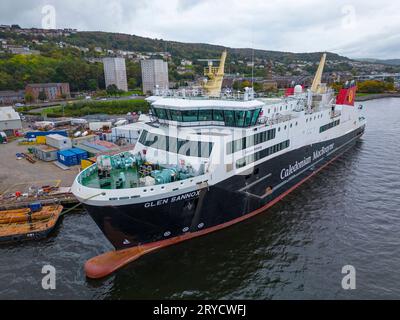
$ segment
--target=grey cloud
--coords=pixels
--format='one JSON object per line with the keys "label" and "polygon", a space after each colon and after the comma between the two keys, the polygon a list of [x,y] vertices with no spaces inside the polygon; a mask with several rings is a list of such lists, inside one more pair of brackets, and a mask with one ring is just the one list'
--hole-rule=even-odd
{"label": "grey cloud", "polygon": [[[81,30],[96,30],[126,33],[186,42],[202,42],[237,47],[253,47],[262,49],[301,52],[332,50],[338,53],[353,57],[400,58],[400,43],[397,35],[400,28],[400,19],[396,16],[400,8],[400,3],[388,0],[375,1],[347,0],[332,1],[310,0],[254,0],[250,1],[234,0],[95,0],[72,0],[68,1],[54,0],[3,0],[0,4],[0,21],[7,24],[16,23],[26,27],[40,27],[42,17],[41,6],[48,4],[55,5],[57,12],[57,26],[77,28]],[[355,29],[347,29],[342,26],[351,16],[354,9]]]}

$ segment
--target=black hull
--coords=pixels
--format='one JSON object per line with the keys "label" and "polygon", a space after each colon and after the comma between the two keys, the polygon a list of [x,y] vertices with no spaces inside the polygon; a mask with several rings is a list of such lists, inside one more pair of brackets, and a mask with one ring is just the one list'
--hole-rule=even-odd
{"label": "black hull", "polygon": [[364,126],[354,131],[336,139],[303,147],[286,153],[256,166],[246,175],[240,175],[234,176],[219,183],[188,194],[184,194],[183,200],[176,197],[165,198],[160,201],[120,206],[99,207],[91,206],[86,206],[87,210],[101,230],[116,249],[122,249],[153,242],[170,239],[185,234],[199,232],[206,233],[216,227],[221,228],[250,216],[278,200],[335,158],[353,146],[364,131]]}

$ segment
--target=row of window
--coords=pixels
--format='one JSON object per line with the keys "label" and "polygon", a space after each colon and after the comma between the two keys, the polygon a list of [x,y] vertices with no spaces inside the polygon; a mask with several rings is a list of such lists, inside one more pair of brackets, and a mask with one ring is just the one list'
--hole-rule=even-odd
{"label": "row of window", "polygon": [[216,110],[212,109],[204,110],[180,110],[157,108],[152,107],[152,111],[155,116],[162,120],[168,120],[180,122],[192,122],[207,121],[224,122],[225,126],[234,127],[245,127],[254,126],[257,122],[261,109],[258,109],[245,111],[237,110],[239,111],[229,110]]}
{"label": "row of window", "polygon": [[193,141],[166,136],[153,133],[143,130],[143,131],[138,141],[145,146],[150,147],[157,149],[188,156],[198,157],[209,158],[213,147],[213,143],[209,142]]}
{"label": "row of window", "polygon": [[262,150],[250,155],[236,161],[236,168],[241,168],[249,164],[257,161],[282,150],[289,147],[290,143],[290,139],[270,147]]}
{"label": "row of window", "polygon": [[330,123],[320,127],[320,131],[319,132],[321,133],[330,129],[340,124],[340,120],[335,120],[337,121],[334,121]]}
{"label": "row of window", "polygon": [[275,138],[276,134],[276,128],[255,134],[251,136],[245,137],[232,141],[227,144],[227,154],[229,154],[251,147],[257,145]]}

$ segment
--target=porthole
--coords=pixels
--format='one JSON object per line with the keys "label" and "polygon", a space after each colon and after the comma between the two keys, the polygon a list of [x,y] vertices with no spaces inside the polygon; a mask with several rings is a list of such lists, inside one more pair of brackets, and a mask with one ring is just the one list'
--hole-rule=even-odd
{"label": "porthole", "polygon": [[171,232],[170,231],[166,231],[164,234],[164,237],[167,237],[171,235]]}
{"label": "porthole", "polygon": [[197,228],[198,226],[198,229],[200,229],[204,227],[204,223],[199,223],[201,224],[198,224]]}
{"label": "porthole", "polygon": [[189,227],[184,227],[186,228],[182,228],[184,229],[182,230],[184,233],[189,231]]}

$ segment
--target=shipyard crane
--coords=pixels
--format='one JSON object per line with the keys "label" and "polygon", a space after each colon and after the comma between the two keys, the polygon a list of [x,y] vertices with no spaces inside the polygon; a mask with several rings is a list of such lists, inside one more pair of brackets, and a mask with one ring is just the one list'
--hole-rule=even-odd
{"label": "shipyard crane", "polygon": [[326,53],[324,53],[321,58],[318,68],[311,87],[311,92],[319,94],[324,93],[325,89],[325,88],[321,83],[322,76],[326,59]]}
{"label": "shipyard crane", "polygon": [[[211,97],[219,97],[221,93],[222,83],[224,75],[224,70],[227,53],[225,49],[222,54],[220,59],[198,59],[198,61],[206,61],[208,64],[208,66],[204,68],[204,74],[207,78],[205,82],[203,83],[203,87],[207,95]],[[217,62],[216,61],[220,62],[218,67],[213,67],[213,62]]]}

